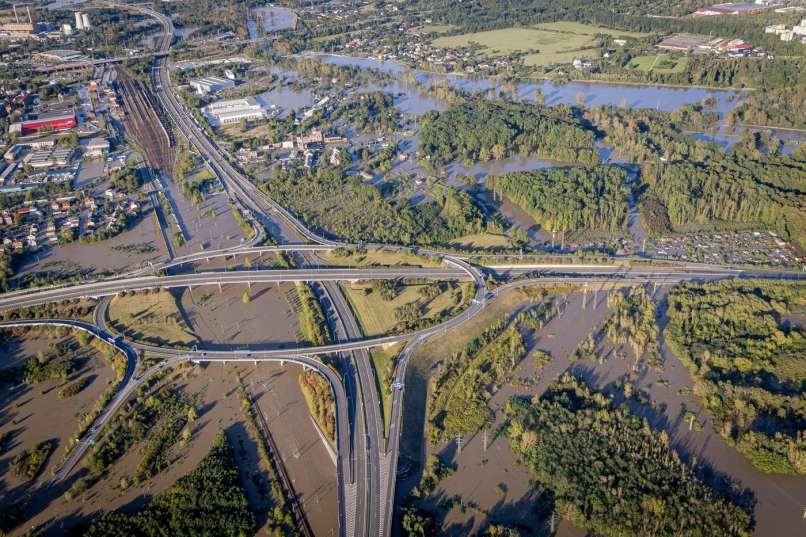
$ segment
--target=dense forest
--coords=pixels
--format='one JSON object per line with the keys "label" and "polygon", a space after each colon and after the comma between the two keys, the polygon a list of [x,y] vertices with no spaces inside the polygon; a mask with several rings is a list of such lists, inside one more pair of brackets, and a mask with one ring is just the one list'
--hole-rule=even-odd
{"label": "dense forest", "polygon": [[604,333],[612,343],[628,345],[632,350],[637,360],[646,355],[647,362],[654,367],[658,368],[663,364],[659,350],[658,335],[659,331],[655,314],[655,304],[642,287],[634,287],[625,295],[619,292],[613,293],[608,296],[608,306],[613,312],[603,326]]}
{"label": "dense forest", "polygon": [[242,486],[233,450],[223,432],[219,432],[210,451],[191,473],[181,478],[172,486],[156,496],[142,508],[131,515],[113,511],[105,514],[84,534],[88,537],[158,537],[169,535],[174,537],[207,535],[241,537],[254,534],[257,528]]}
{"label": "dense forest", "polygon": [[532,156],[540,158],[592,166],[598,162],[598,154],[593,146],[594,134],[581,126],[569,107],[561,105],[549,108],[537,107],[531,104],[503,102],[479,98],[468,100],[443,112],[431,111],[420,117],[420,149],[430,161],[443,165],[458,159],[472,162],[506,158],[513,155]]}
{"label": "dense forest", "polygon": [[739,280],[702,285],[689,284],[673,288],[668,297],[668,324],[665,334],[666,341],[689,369],[694,381],[694,390],[712,416],[721,435],[736,446],[759,470],[772,473],[806,474],[806,400],[802,397],[806,386],[806,333],[802,321],[806,306],[806,284]]}
{"label": "dense forest", "polygon": [[624,229],[628,207],[627,175],[621,168],[610,166],[602,166],[591,169],[573,168],[559,168],[512,173],[499,177],[488,177],[487,187],[504,195],[531,215],[540,226],[548,230],[597,230],[616,232]]}
{"label": "dense forest", "polygon": [[790,128],[806,129],[806,81],[803,83],[763,92],[752,93],[745,99],[743,103],[731,112],[731,120],[736,123],[755,125],[769,125]]}
{"label": "dense forest", "polygon": [[751,535],[751,517],[705,485],[671,447],[666,432],[655,433],[646,422],[631,414],[626,406],[615,407],[609,398],[592,390],[583,382],[566,374],[548,388],[540,400],[511,399],[506,408],[510,420],[507,432],[514,452],[532,472],[538,484],[554,491],[556,512],[576,525],[602,537],[747,536]]}
{"label": "dense forest", "polygon": [[358,177],[346,177],[341,172],[330,169],[311,171],[277,169],[271,180],[261,184],[261,188],[279,203],[293,211],[308,223],[333,235],[355,242],[381,242],[403,244],[434,244],[445,243],[459,236],[481,230],[486,226],[481,212],[467,193],[444,185],[437,189],[434,201],[412,205],[407,199],[386,199],[375,186],[362,183]]}
{"label": "dense forest", "polygon": [[639,204],[645,228],[654,233],[663,232],[666,221],[676,229],[725,223],[755,225],[776,231],[802,248],[806,245],[806,202],[803,195],[806,191],[806,153],[797,150],[792,156],[783,155],[780,141],[774,141],[766,134],[746,132],[729,152],[724,152],[717,144],[699,140],[684,133],[683,129],[701,127],[709,118],[696,110],[666,113],[649,110],[623,110],[612,106],[586,111],[586,117],[606,134],[603,142],[618,149],[620,157],[642,164]]}

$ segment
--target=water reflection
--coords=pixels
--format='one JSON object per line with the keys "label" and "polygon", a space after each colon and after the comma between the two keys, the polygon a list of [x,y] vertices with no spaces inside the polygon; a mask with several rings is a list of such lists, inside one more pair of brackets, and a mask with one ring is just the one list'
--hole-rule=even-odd
{"label": "water reflection", "polygon": [[664,111],[672,111],[684,105],[701,103],[708,99],[714,99],[713,110],[723,116],[737,105],[742,92],[731,90],[624,85],[609,83],[594,83],[572,82],[561,84],[548,80],[528,80],[509,82],[494,77],[484,78],[471,78],[458,75],[446,75],[416,70],[390,61],[325,54],[317,56],[324,62],[336,65],[352,65],[364,68],[372,68],[395,75],[414,74],[419,83],[425,85],[447,81],[453,88],[469,91],[494,91],[496,95],[502,92],[510,94],[519,99],[535,100],[538,88],[545,99],[545,105],[575,104],[584,97],[586,106],[614,105],[629,108],[652,108]]}

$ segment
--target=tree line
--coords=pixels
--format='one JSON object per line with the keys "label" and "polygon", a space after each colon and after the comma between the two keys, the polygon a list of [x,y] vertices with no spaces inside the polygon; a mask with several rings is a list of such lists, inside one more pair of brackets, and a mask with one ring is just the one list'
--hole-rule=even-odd
{"label": "tree line", "polygon": [[555,168],[512,173],[487,179],[488,188],[502,194],[530,214],[540,226],[548,230],[601,230],[616,232],[624,229],[628,207],[629,192],[626,186],[627,174],[623,169],[613,166],[600,166],[591,169],[575,168]]}

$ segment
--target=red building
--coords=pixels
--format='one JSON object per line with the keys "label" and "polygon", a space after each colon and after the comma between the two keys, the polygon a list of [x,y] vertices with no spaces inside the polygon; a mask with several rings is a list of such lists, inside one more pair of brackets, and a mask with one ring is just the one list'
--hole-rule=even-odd
{"label": "red building", "polygon": [[12,124],[9,128],[9,132],[18,132],[23,135],[33,134],[44,128],[48,128],[52,130],[66,130],[77,126],[77,122],[74,113],[70,112],[69,113],[49,114],[44,114],[38,118],[34,119],[30,119],[20,122]]}

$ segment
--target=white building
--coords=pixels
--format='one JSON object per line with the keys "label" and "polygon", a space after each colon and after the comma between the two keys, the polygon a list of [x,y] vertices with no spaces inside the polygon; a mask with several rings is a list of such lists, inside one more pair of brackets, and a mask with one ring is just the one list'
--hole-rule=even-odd
{"label": "white building", "polygon": [[235,86],[234,80],[215,76],[212,76],[190,81],[189,85],[200,95],[203,96],[212,93],[216,93],[225,89],[231,88]]}
{"label": "white building", "polygon": [[91,29],[91,25],[89,15],[85,13],[82,13],[81,18],[82,16],[82,22],[85,30],[87,31]]}
{"label": "white building", "polygon": [[84,155],[91,158],[98,157],[102,156],[110,150],[110,144],[108,140],[102,137],[96,137],[89,141],[86,145]]}
{"label": "white building", "polygon": [[70,24],[66,23],[62,25],[62,33],[64,36],[68,36],[72,35],[72,27]]}
{"label": "white building", "polygon": [[84,23],[82,17],[82,13],[80,12],[76,12],[74,13],[75,21],[75,26],[76,30],[84,30]]}
{"label": "white building", "polygon": [[215,102],[203,108],[202,112],[212,126],[218,126],[234,124],[244,121],[251,121],[266,118],[266,113],[262,106],[258,103],[254,97],[248,97],[246,98]]}
{"label": "white building", "polygon": [[794,26],[792,30],[793,34],[800,36],[806,36],[806,19],[802,19],[799,25],[795,26]]}

